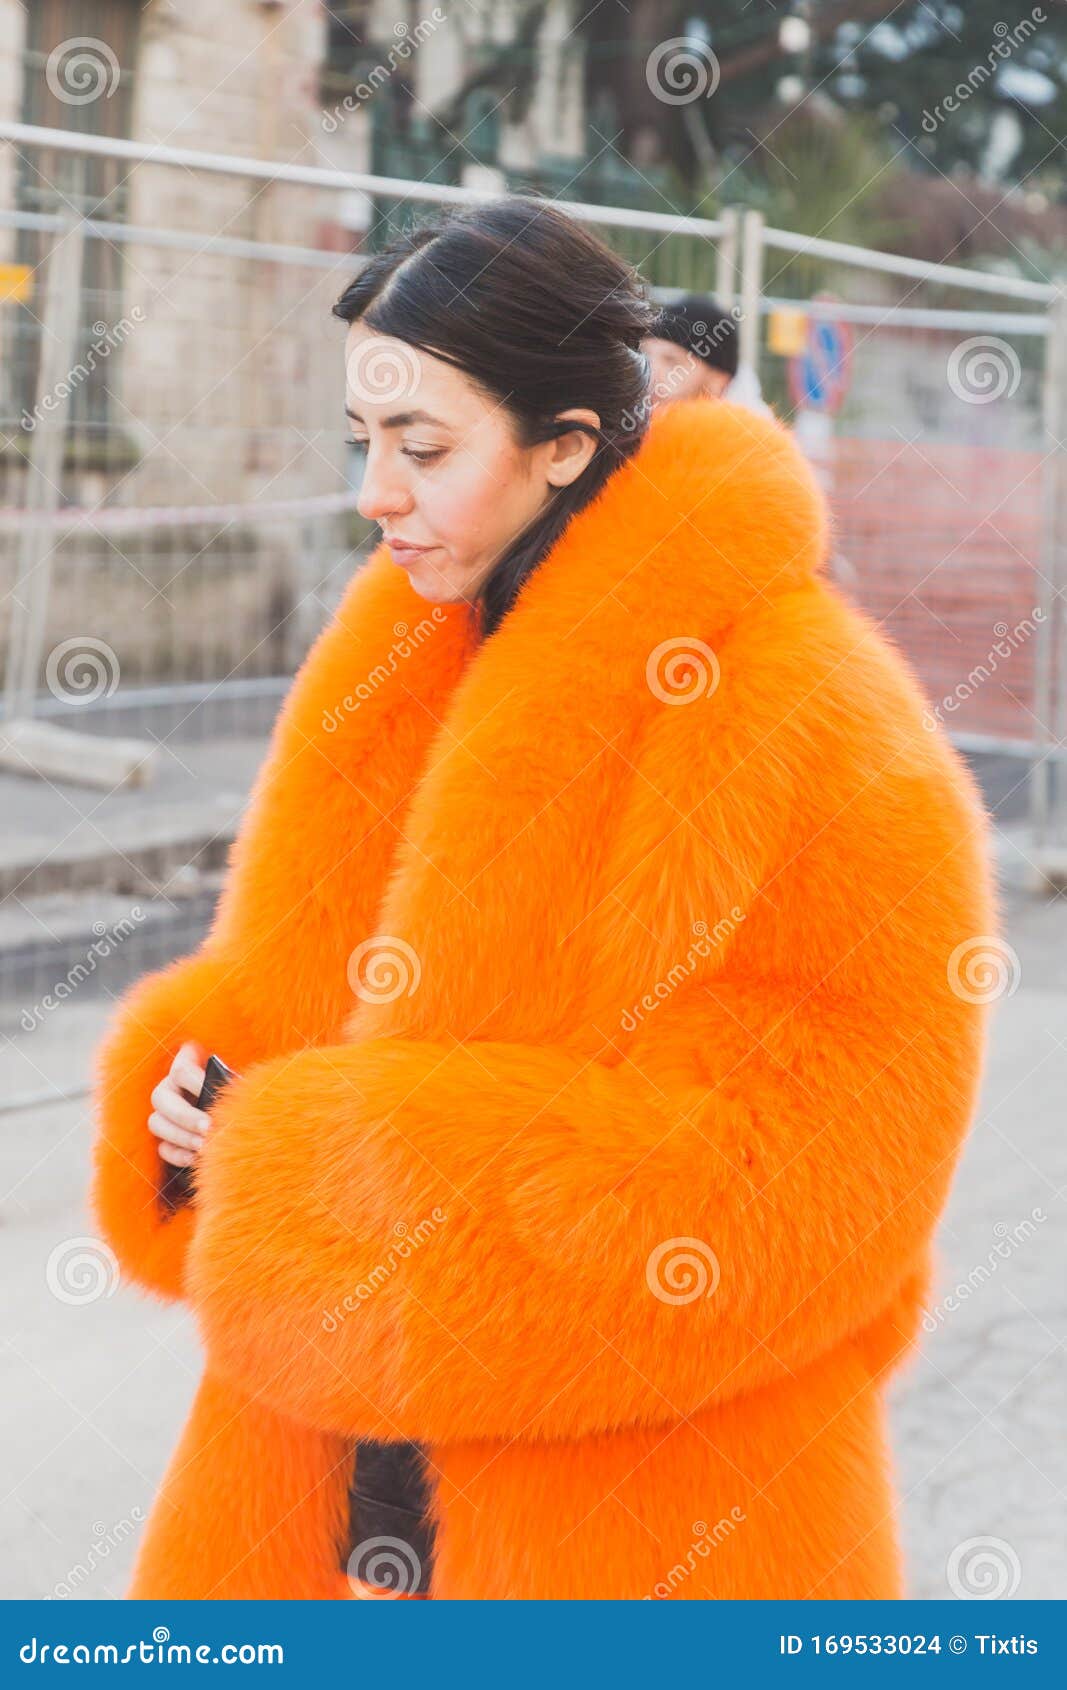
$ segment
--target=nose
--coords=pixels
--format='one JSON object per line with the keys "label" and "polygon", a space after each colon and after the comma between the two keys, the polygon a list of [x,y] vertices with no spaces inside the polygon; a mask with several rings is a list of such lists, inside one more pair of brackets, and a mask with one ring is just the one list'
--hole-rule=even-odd
{"label": "nose", "polygon": [[368,520],[380,522],[389,515],[402,514],[411,507],[411,494],[403,484],[401,472],[389,469],[386,463],[369,447],[357,500],[357,508],[360,514]]}

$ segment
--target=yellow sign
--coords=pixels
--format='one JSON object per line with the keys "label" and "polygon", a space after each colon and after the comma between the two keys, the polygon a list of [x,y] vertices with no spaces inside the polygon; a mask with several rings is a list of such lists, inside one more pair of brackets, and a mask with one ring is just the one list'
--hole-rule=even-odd
{"label": "yellow sign", "polygon": [[24,303],[32,297],[33,289],[33,274],[31,266],[16,264],[0,264],[0,303],[10,301]]}
{"label": "yellow sign", "polygon": [[770,351],[783,356],[792,357],[800,354],[805,350],[807,331],[807,315],[803,311],[788,309],[777,309],[770,312],[768,328],[768,346]]}

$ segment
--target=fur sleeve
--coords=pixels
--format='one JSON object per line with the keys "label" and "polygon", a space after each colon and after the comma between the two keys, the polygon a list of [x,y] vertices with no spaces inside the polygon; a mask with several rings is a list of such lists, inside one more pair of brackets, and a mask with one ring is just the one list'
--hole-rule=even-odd
{"label": "fur sleeve", "polygon": [[[203,1216],[190,1256],[190,1295],[211,1362],[269,1405],[319,1427],[361,1437],[449,1441],[478,1438],[570,1437],[685,1416],[794,1372],[881,1317],[920,1269],[968,1121],[979,1062],[980,1011],[949,993],[942,958],[907,956],[873,1002],[845,1003],[827,991],[796,1001],[741,982],[681,991],[655,1033],[672,1048],[670,1082],[658,1084],[654,1045],[614,1068],[556,1049],[489,1043],[451,1046],[387,1040],[311,1051],[259,1068],[228,1095],[202,1170]],[[929,1008],[923,1018],[897,1017],[896,997],[917,965],[928,976]]]}
{"label": "fur sleeve", "polygon": [[[389,576],[371,564],[355,574],[340,610],[311,649],[282,706],[229,857],[228,873],[209,936],[198,952],[136,982],[119,1001],[95,1056],[92,1098],[97,1127],[90,1192],[91,1209],[124,1274],[150,1292],[170,1301],[183,1295],[184,1260],[197,1214],[188,1204],[168,1215],[158,1198],[165,1168],[147,1124],[151,1093],[182,1043],[192,1039],[239,1072],[258,1060],[330,1036],[349,1004],[344,961],[351,947],[351,925],[369,918],[380,856],[390,837],[372,808],[366,839],[354,827],[352,796],[374,748],[360,721],[347,738],[323,730],[324,713],[352,666],[358,670],[375,625],[366,615]],[[344,902],[335,894],[339,879],[352,888]],[[352,860],[357,852],[368,872],[354,875]],[[409,755],[405,739],[395,756]]]}
{"label": "fur sleeve", "polygon": [[92,1093],[97,1132],[93,1147],[90,1205],[103,1236],[114,1251],[123,1274],[143,1288],[167,1301],[181,1297],[186,1253],[196,1213],[188,1203],[169,1213],[159,1195],[168,1167],[159,1154],[159,1141],[148,1129],[152,1092],[183,1042],[194,1040],[206,1050],[232,1051],[234,1063],[251,1044],[247,1030],[239,1028],[233,1002],[232,971],[221,954],[209,947],[142,979],[126,993],[95,1053]]}

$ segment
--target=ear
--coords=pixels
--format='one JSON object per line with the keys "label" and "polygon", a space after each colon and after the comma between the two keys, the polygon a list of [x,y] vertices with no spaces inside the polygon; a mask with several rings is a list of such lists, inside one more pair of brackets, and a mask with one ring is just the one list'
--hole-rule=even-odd
{"label": "ear", "polygon": [[[551,485],[558,487],[570,485],[581,475],[597,449],[597,441],[583,429],[574,428],[551,442],[551,452],[545,470],[547,479]],[[600,415],[591,409],[574,408],[558,413],[558,420],[586,423],[595,429],[600,427]]]}

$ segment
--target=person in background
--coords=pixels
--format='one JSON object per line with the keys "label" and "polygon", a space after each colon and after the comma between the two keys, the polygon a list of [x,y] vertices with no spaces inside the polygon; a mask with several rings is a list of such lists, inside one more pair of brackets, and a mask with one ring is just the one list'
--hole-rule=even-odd
{"label": "person in background", "polygon": [[771,414],[762,398],[758,375],[750,366],[740,365],[736,316],[707,295],[689,294],[665,307],[653,333],[643,340],[642,349],[650,360],[652,371],[651,401],[654,409],[679,399],[703,397],[724,398],[761,414]]}

